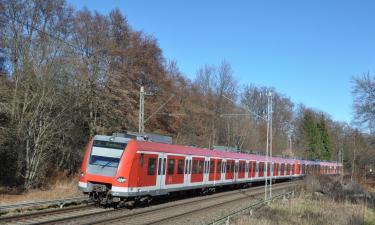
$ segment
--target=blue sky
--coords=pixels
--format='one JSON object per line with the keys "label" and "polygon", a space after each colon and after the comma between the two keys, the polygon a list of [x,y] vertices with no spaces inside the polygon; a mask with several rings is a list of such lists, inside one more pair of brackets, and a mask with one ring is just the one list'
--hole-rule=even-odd
{"label": "blue sky", "polygon": [[199,67],[205,64],[219,64],[224,58],[231,63],[236,78],[242,86],[249,83],[274,87],[297,103],[301,102],[310,107],[321,110],[331,115],[334,120],[350,122],[352,117],[351,77],[374,71],[375,53],[375,1],[352,1],[338,0],[304,1],[300,0],[248,1],[229,1],[213,0],[207,1],[189,0],[148,1],[142,0],[127,1],[113,0],[68,0],[77,9],[84,7],[106,14],[114,8],[119,8],[127,18],[131,26],[136,30],[141,30],[157,38],[165,58],[176,60],[181,71],[188,77],[193,79]]}

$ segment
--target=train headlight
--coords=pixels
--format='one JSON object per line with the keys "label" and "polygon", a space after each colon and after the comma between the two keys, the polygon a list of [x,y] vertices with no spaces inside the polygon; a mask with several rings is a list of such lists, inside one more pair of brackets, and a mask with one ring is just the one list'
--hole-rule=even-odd
{"label": "train headlight", "polygon": [[80,177],[84,177],[85,173],[83,172],[81,172],[80,175]]}
{"label": "train headlight", "polygon": [[123,177],[119,177],[116,179],[119,183],[123,183],[126,182],[126,179]]}

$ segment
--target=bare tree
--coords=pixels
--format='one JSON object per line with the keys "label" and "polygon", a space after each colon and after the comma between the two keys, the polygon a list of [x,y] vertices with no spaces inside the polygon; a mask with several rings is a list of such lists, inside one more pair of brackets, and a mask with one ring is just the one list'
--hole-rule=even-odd
{"label": "bare tree", "polygon": [[375,78],[368,73],[360,77],[353,77],[353,82],[354,84],[352,88],[352,93],[354,98],[353,100],[353,104],[355,112],[355,119],[358,124],[363,126],[373,132],[375,128]]}

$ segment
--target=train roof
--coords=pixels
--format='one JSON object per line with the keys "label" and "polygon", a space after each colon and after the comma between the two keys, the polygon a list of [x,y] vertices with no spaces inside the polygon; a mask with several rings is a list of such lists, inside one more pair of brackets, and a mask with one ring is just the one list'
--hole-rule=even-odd
{"label": "train roof", "polygon": [[[165,152],[179,154],[184,154],[196,156],[203,156],[223,158],[242,159],[254,160],[261,161],[266,161],[266,156],[262,155],[249,154],[245,153],[228,152],[215,150],[211,150],[206,148],[200,148],[187,146],[183,146],[171,144],[167,144],[151,142],[135,140],[131,140],[130,142],[136,143],[138,150],[144,151],[157,152]],[[315,165],[333,165],[338,163],[332,162],[312,161],[296,159],[285,158],[275,157],[269,157],[268,161],[274,162],[289,163],[293,164],[296,160],[300,163]]]}

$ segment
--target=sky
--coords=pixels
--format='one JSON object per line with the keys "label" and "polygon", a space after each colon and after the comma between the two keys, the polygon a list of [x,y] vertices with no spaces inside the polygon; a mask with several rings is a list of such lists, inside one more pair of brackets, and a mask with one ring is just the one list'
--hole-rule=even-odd
{"label": "sky", "polygon": [[301,103],[307,106],[330,114],[333,120],[351,122],[353,115],[351,89],[353,85],[352,77],[374,72],[375,68],[375,1],[319,0],[312,1],[294,0],[254,0],[250,1],[198,0],[161,0],[157,1],[147,0],[68,0],[68,3],[78,10],[84,7],[107,15],[112,9],[117,8],[126,16],[131,27],[135,30],[141,30],[157,39],[165,58],[177,61],[178,66],[183,74],[193,80],[197,70],[205,64],[218,65],[224,60],[230,61],[236,79],[241,87],[251,83],[256,85],[273,87],[279,92],[291,98],[296,104]]}

